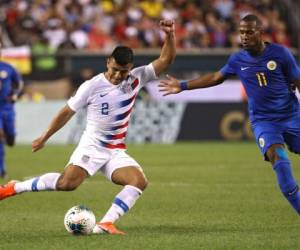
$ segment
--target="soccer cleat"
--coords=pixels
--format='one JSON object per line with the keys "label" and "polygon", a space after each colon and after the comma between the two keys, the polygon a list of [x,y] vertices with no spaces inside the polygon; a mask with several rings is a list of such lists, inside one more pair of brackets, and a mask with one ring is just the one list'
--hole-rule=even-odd
{"label": "soccer cleat", "polygon": [[106,222],[102,223],[98,222],[94,228],[93,231],[94,234],[100,234],[104,233],[113,234],[125,235],[126,233],[117,229],[112,222]]}
{"label": "soccer cleat", "polygon": [[11,181],[7,183],[8,184],[2,185],[0,187],[0,200],[2,200],[8,197],[12,196],[16,194],[16,192],[14,188],[14,187],[16,183],[16,181]]}

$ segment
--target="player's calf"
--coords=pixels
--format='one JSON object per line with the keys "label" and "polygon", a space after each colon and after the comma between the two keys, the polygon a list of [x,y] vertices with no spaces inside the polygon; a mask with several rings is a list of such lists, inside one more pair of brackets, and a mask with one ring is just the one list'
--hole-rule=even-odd
{"label": "player's calf", "polygon": [[300,194],[298,186],[296,181],[293,176],[291,167],[290,162],[286,153],[283,147],[275,147],[274,152],[275,150],[276,158],[277,159],[273,165],[273,168],[277,176],[278,185],[279,185],[281,191],[286,198],[295,210],[300,214]]}
{"label": "player's calf", "polygon": [[77,182],[73,182],[68,180],[60,179],[59,179],[56,186],[56,190],[63,191],[72,191],[74,190],[79,186]]}
{"label": "player's calf", "polygon": [[71,165],[70,164],[60,176],[56,184],[56,190],[63,191],[72,191],[76,189],[85,179],[88,175],[86,171],[82,168],[78,166]]}

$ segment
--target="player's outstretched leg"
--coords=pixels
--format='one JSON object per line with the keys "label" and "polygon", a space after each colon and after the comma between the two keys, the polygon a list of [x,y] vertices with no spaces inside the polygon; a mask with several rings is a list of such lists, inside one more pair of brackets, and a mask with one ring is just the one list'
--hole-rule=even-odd
{"label": "player's outstretched leg", "polygon": [[132,208],[140,196],[147,185],[147,181],[144,175],[140,170],[135,167],[128,167],[126,168],[118,169],[114,174],[112,179],[114,183],[119,184],[125,184],[124,188],[117,194],[111,206],[103,218],[98,222],[93,231],[95,233],[103,233],[103,231],[110,234],[126,234],[118,229],[113,225],[117,220]]}
{"label": "player's outstretched leg", "polygon": [[293,208],[297,211],[298,214],[300,214],[300,195],[299,188],[296,181],[293,176],[291,167],[290,162],[285,151],[282,147],[276,147],[275,150],[276,154],[280,157],[273,163],[273,168],[277,176],[278,184],[282,193],[289,202]]}
{"label": "player's outstretched leg", "polygon": [[59,173],[47,173],[47,174],[24,181],[23,182],[11,181],[5,185],[1,186],[0,187],[0,200],[13,196],[20,193],[27,192],[41,191],[48,190],[56,190],[56,185],[57,181],[61,174]]}
{"label": "player's outstretched leg", "polygon": [[10,182],[5,185],[0,186],[0,200],[1,200],[19,193],[28,192],[43,191],[48,190],[71,191],[76,189],[84,180],[89,174],[81,167],[70,164],[68,167],[66,167],[63,173],[48,173],[41,176],[37,177],[21,182]]}

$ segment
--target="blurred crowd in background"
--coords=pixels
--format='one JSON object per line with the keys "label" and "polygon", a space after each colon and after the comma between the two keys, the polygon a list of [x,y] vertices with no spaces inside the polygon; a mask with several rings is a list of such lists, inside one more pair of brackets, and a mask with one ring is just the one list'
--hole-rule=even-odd
{"label": "blurred crowd in background", "polygon": [[2,34],[4,46],[18,46],[26,44],[32,47],[33,52],[46,45],[49,51],[56,51],[60,49],[77,49],[88,50],[101,49],[109,51],[118,44],[123,44],[135,48],[157,48],[161,46],[163,33],[158,28],[159,19],[172,19],[176,20],[177,47],[185,49],[200,48],[235,48],[239,46],[239,38],[237,29],[240,18],[250,12],[258,15],[262,20],[266,31],[265,36],[267,40],[280,43],[288,47],[294,46],[279,8],[274,0],[197,0],[193,1],[177,0],[166,1],[162,0],[75,0],[2,0],[0,7],[0,20],[3,30]]}
{"label": "blurred crowd in background", "polygon": [[[26,47],[29,52],[26,58],[20,55],[16,57],[14,52],[9,62],[16,66],[25,77],[25,86],[23,100],[43,101],[45,99],[54,99],[67,98],[74,93],[81,83],[90,78],[97,72],[104,70],[105,65],[86,63],[76,67],[70,68],[71,59],[67,57],[73,53],[64,53],[68,50],[83,51],[82,55],[95,54],[88,51],[100,50],[105,54],[110,53],[115,46],[121,44],[137,49],[142,49],[142,53],[154,49],[151,53],[156,53],[155,49],[160,48],[164,40],[164,33],[159,28],[159,19],[171,19],[176,21],[176,40],[178,49],[223,48],[238,48],[240,43],[238,31],[238,26],[240,19],[249,13],[257,14],[262,21],[265,31],[265,40],[282,44],[288,47],[297,47],[294,34],[289,28],[287,20],[287,13],[279,0],[0,0],[0,16],[1,38],[4,48]],[[187,71],[176,71],[176,77],[191,77],[194,69]],[[197,65],[197,74],[202,70]],[[4,54],[2,49],[2,59]]]}

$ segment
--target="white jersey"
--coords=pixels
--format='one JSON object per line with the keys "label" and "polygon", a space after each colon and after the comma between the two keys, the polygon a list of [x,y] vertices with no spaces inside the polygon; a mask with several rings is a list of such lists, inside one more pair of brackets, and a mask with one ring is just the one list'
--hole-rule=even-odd
{"label": "white jersey", "polygon": [[87,122],[85,130],[81,138],[80,144],[97,145],[110,149],[125,149],[125,139],[129,121],[135,100],[140,89],[149,81],[156,79],[155,71],[152,64],[135,68],[131,71],[127,79],[117,85],[114,85],[107,80],[103,73],[100,74],[85,82],[80,86],[75,95],[68,100],[68,105],[74,112],[84,107],[87,107]]}

